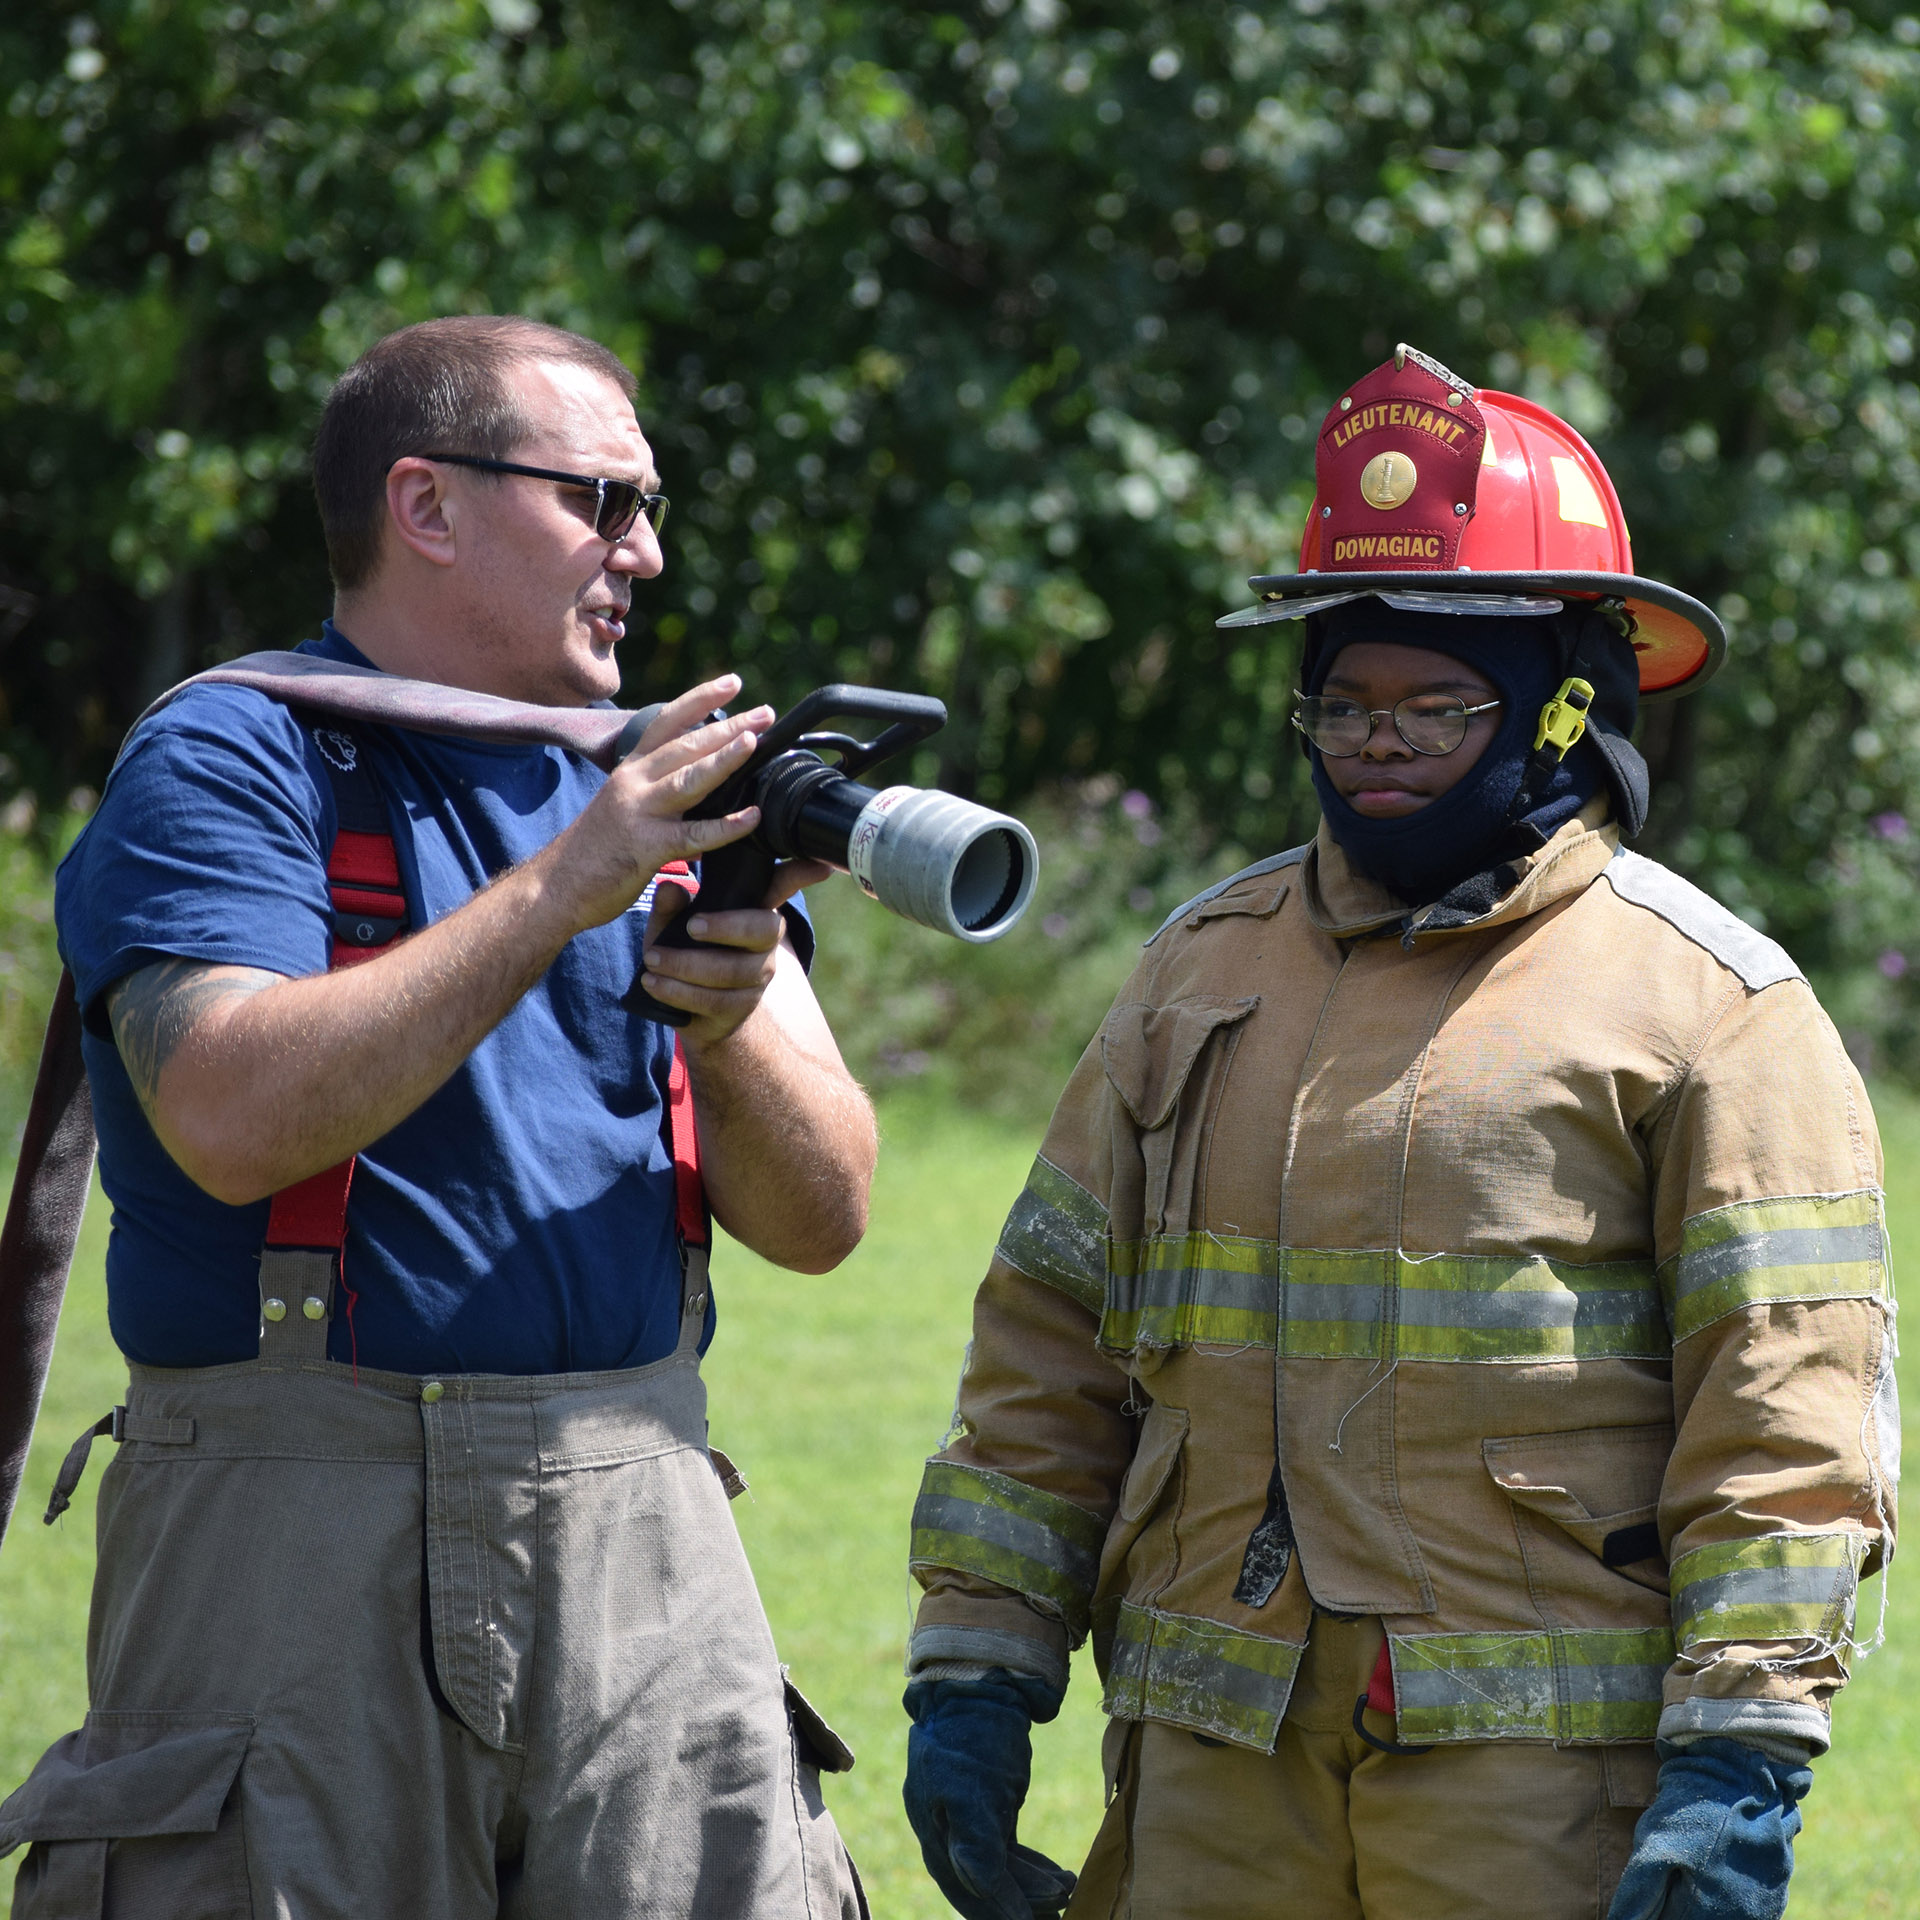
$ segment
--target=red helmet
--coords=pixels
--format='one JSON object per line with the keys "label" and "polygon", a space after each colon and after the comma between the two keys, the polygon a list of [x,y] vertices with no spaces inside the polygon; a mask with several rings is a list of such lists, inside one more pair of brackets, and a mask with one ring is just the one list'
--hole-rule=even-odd
{"label": "red helmet", "polygon": [[1402,344],[1393,358],[1343,394],[1326,416],[1316,450],[1316,494],[1303,536],[1298,573],[1255,577],[1249,583],[1263,603],[1218,622],[1230,628],[1297,618],[1371,593],[1408,612],[1496,615],[1547,615],[1570,603],[1607,604],[1624,618],[1638,659],[1642,699],[1690,693],[1716,671],[1725,653],[1725,629],[1710,608],[1671,587],[1634,575],[1628,530],[1614,489],[1598,457],[1575,430],[1531,400],[1472,387],[1430,357]]}

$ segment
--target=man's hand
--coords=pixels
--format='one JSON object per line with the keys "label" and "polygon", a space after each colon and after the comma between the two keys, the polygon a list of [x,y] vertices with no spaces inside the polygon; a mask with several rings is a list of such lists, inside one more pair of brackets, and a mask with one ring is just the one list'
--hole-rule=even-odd
{"label": "man's hand", "polygon": [[758,809],[749,807],[710,821],[681,818],[750,759],[760,731],[773,722],[773,709],[763,706],[707,724],[704,715],[739,691],[739,678],[729,675],[696,687],[667,705],[579,818],[523,871],[542,870],[555,902],[580,931],[612,920],[631,906],[661,867],[673,859],[692,860],[744,836],[758,824]]}
{"label": "man's hand", "polygon": [[[780,907],[802,888],[828,880],[834,870],[819,861],[791,861],[779,866],[762,908],[703,913],[682,888],[669,885],[658,889],[648,923],[642,985],[664,1004],[689,1011],[694,1017],[683,1033],[693,1052],[726,1038],[753,1013],[776,975],[776,954],[784,935],[785,919]],[[682,914],[690,914],[687,931],[705,946],[691,948],[664,945],[665,932]]]}

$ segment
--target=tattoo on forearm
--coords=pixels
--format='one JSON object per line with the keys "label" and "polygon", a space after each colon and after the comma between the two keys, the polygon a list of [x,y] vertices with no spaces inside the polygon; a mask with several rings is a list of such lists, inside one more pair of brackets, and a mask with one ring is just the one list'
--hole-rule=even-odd
{"label": "tattoo on forearm", "polygon": [[160,1074],[179,1045],[207,1014],[226,1003],[247,998],[276,983],[282,977],[270,971],[185,960],[168,960],[146,966],[123,978],[108,991],[108,1010],[115,1041],[143,1110],[152,1121]]}

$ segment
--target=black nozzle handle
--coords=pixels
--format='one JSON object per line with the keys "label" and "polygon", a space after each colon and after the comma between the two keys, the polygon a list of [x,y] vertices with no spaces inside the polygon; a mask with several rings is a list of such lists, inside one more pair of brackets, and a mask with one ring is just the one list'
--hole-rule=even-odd
{"label": "black nozzle handle", "polygon": [[[647,946],[681,949],[710,944],[693,938],[686,926],[693,914],[760,906],[765,899],[778,862],[752,835],[702,856],[698,896],[664,928],[657,938],[649,936]],[[637,1015],[677,1027],[685,1026],[693,1016],[688,1011],[661,1003],[636,979],[622,1003]]]}
{"label": "black nozzle handle", "polygon": [[[837,682],[809,693],[761,736],[747,773],[803,742],[803,737],[829,720],[840,718],[880,719],[894,723],[873,742],[857,748],[854,765],[843,761],[840,769],[851,777],[941,729],[948,719],[944,704],[936,698]],[[833,743],[844,755],[847,746],[837,739]]]}

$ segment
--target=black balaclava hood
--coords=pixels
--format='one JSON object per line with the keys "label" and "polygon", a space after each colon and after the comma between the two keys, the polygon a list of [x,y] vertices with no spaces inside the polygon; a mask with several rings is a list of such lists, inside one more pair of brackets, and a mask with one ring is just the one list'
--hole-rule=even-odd
{"label": "black balaclava hood", "polygon": [[[1373,641],[1427,649],[1469,664],[1495,687],[1503,703],[1498,731],[1475,766],[1452,789],[1409,817],[1385,821],[1361,816],[1334,789],[1318,751],[1308,747],[1312,778],[1332,835],[1355,866],[1412,905],[1437,901],[1462,882],[1537,848],[1598,793],[1611,788],[1615,816],[1629,838],[1643,825],[1647,801],[1646,765],[1628,738],[1637,713],[1638,671],[1630,645],[1603,616],[1584,607],[1537,618],[1402,612],[1369,595],[1309,618],[1302,691],[1317,695],[1337,654],[1348,644]],[[1535,782],[1524,812],[1513,813],[1530,762],[1541,710],[1571,671],[1596,687],[1587,732],[1559,764]]]}

